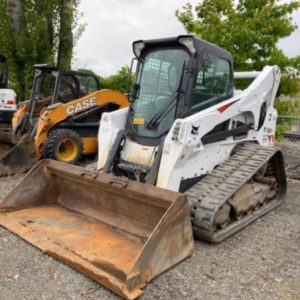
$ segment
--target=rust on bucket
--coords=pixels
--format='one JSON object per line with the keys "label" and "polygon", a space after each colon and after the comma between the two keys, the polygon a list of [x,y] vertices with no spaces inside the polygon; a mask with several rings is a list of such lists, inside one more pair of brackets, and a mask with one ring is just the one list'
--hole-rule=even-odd
{"label": "rust on bucket", "polygon": [[105,174],[94,173],[88,172],[82,168],[50,160],[43,160],[38,163],[6,197],[0,201],[0,224],[42,250],[83,273],[125,298],[134,299],[142,293],[142,288],[153,278],[192,254],[193,248],[193,238],[188,206],[186,196],[180,193],[162,189]]}

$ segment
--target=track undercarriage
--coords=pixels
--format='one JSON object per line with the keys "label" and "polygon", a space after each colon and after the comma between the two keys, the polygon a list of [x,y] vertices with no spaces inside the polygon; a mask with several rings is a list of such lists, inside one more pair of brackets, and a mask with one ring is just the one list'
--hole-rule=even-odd
{"label": "track undercarriage", "polygon": [[252,143],[247,143],[241,147],[225,162],[215,169],[198,183],[187,191],[190,208],[194,234],[197,238],[217,243],[222,241],[229,236],[235,233],[278,206],[283,202],[286,189],[286,179],[282,156],[281,152],[275,148],[265,147]]}

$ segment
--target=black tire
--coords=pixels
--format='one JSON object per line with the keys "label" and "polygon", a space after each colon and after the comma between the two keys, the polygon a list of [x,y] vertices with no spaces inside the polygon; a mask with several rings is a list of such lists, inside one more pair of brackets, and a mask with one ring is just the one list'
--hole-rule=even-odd
{"label": "black tire", "polygon": [[81,139],[79,135],[75,131],[68,129],[58,129],[53,131],[49,134],[47,139],[43,146],[43,158],[49,158],[60,161],[73,164],[77,163],[80,159],[82,155],[83,149],[83,144]]}

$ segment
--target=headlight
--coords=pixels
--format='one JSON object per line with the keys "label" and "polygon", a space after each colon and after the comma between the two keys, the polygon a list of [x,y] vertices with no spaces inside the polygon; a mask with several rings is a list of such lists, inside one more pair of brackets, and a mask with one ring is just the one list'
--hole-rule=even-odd
{"label": "headlight", "polygon": [[135,55],[137,58],[140,57],[141,52],[145,47],[145,43],[142,41],[137,41],[133,43],[133,51]]}
{"label": "headlight", "polygon": [[194,44],[194,39],[191,35],[191,37],[180,37],[178,40],[179,43],[187,47],[189,51],[193,54],[197,53],[196,52],[196,50]]}

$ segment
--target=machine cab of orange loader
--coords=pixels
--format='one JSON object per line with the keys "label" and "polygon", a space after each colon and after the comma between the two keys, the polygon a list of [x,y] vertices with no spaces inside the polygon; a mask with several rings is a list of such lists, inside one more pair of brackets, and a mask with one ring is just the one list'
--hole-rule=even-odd
{"label": "machine cab of orange loader", "polygon": [[57,103],[67,103],[71,101],[85,96],[100,89],[100,84],[97,76],[92,73],[82,72],[52,67],[45,65],[34,65],[34,76],[32,90],[30,100],[21,103],[12,120],[13,133],[21,135],[27,132],[31,132],[33,129],[43,109]]}

